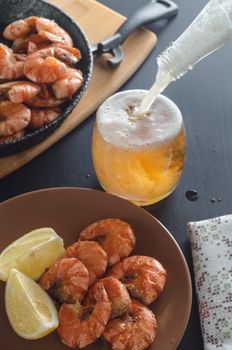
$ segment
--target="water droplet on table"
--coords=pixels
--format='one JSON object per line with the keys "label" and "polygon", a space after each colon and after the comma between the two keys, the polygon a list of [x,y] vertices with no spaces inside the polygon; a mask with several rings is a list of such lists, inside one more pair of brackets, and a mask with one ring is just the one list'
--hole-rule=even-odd
{"label": "water droplet on table", "polygon": [[198,191],[197,191],[193,189],[189,189],[191,190],[187,190],[185,194],[186,198],[191,201],[195,201],[199,198],[199,194]]}

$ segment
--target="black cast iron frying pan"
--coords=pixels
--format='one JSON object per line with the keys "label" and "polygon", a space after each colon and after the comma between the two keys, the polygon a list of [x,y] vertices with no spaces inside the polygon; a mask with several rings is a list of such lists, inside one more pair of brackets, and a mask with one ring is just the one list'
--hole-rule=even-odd
{"label": "black cast iron frying pan", "polygon": [[170,0],[151,0],[144,6],[134,13],[119,29],[113,36],[96,45],[90,46],[87,38],[79,24],[67,15],[59,8],[43,0],[0,0],[0,42],[11,46],[12,43],[6,41],[2,36],[3,29],[10,23],[16,20],[28,17],[33,15],[46,18],[53,19],[71,35],[75,47],[79,48],[82,54],[82,58],[78,64],[77,68],[81,70],[84,78],[84,82],[80,90],[73,95],[72,99],[62,106],[62,112],[59,117],[42,128],[33,131],[28,130],[24,136],[18,140],[14,140],[0,144],[0,157],[8,156],[31,147],[41,142],[57,128],[58,128],[65,119],[72,111],[79,101],[87,87],[91,76],[93,63],[93,56],[105,53],[110,53],[113,57],[107,61],[112,66],[117,66],[123,58],[122,52],[120,46],[133,30],[141,26],[162,19],[168,19],[176,15],[178,9],[177,5]]}

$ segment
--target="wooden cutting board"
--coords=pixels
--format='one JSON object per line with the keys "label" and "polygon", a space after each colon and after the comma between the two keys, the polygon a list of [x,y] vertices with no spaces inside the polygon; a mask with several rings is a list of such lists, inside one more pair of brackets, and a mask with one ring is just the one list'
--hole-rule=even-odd
{"label": "wooden cutting board", "polygon": [[[93,73],[88,89],[75,109],[72,113],[57,130],[41,143],[27,150],[8,157],[0,158],[0,179],[24,165],[55,143],[70,132],[95,111],[102,102],[109,96],[115,92],[130,78],[143,62],[154,47],[157,41],[156,34],[144,29],[139,29],[130,36],[123,45],[124,59],[120,66],[113,68],[108,67],[102,56],[95,59]],[[51,0],[50,2],[62,8],[65,12],[78,21],[89,38],[90,43],[96,43],[113,34],[125,20],[125,17],[114,11],[93,0]]]}

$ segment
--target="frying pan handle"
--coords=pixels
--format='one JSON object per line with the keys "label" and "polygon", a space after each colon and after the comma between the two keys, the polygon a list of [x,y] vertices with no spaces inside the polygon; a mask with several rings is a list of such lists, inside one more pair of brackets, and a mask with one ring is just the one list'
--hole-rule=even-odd
{"label": "frying pan handle", "polygon": [[171,0],[150,0],[147,4],[138,9],[131,17],[126,20],[114,35],[102,41],[102,42],[92,46],[92,50],[93,54],[97,55],[108,52],[119,47],[127,38],[130,34],[138,28],[144,25],[158,21],[162,19],[168,19],[175,16],[178,11],[178,6]]}
{"label": "frying pan handle", "polygon": [[124,42],[129,35],[138,28],[145,25],[158,21],[162,19],[167,19],[172,17],[176,15],[178,10],[178,6],[174,2],[167,0],[152,0],[137,10],[131,17],[127,19],[119,29],[117,33],[120,35],[120,39],[118,39],[118,45]]}

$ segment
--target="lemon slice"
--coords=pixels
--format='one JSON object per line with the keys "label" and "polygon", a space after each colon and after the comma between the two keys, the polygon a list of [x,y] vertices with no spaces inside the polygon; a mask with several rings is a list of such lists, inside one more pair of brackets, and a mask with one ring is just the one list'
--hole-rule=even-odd
{"label": "lemon slice", "polygon": [[52,301],[46,292],[33,280],[16,269],[12,269],[7,282],[5,292],[5,302],[6,312],[12,327],[18,335],[26,339],[37,339],[45,336],[58,327],[58,318],[57,311]]}
{"label": "lemon slice", "polygon": [[35,280],[39,278],[46,268],[50,267],[58,258],[62,256],[64,252],[63,241],[52,228],[41,228],[32,231],[24,235],[12,243],[6,248],[2,252],[0,255],[0,280],[6,281],[12,268],[15,268],[19,270]]}

